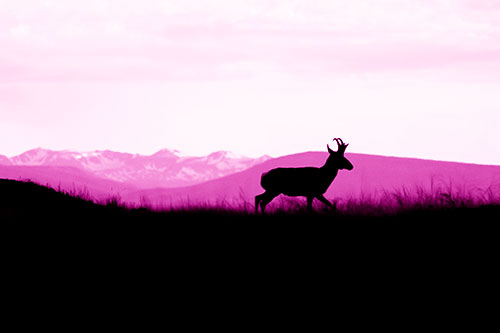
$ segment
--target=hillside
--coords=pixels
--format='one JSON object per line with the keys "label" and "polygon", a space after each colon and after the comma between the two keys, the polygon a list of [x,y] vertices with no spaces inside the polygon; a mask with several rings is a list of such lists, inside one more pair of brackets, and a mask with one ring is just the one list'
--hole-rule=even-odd
{"label": "hillside", "polygon": [[129,191],[137,191],[138,188],[130,184],[109,180],[96,176],[89,172],[74,167],[54,166],[26,166],[0,165],[0,178],[15,180],[28,180],[76,195],[83,195],[89,198],[99,201],[105,200],[113,196],[118,196],[122,193]]}
{"label": "hillside", "polygon": [[53,189],[30,182],[26,182],[4,179],[0,179],[0,219],[3,223],[12,222],[22,222],[31,225],[49,225],[56,222],[69,221],[77,222],[81,220],[91,221],[97,216],[105,217],[106,213],[105,207],[84,199],[57,191]]}

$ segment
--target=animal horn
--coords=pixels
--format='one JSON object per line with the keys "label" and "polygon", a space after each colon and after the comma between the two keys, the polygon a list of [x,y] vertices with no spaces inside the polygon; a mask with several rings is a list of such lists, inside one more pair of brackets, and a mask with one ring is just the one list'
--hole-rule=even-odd
{"label": "animal horn", "polygon": [[337,142],[338,147],[338,151],[342,153],[345,151],[348,145],[349,144],[344,144],[344,143],[341,138],[334,138],[333,140]]}
{"label": "animal horn", "polygon": [[334,138],[333,141],[337,141],[336,142],[338,146],[338,149],[340,149],[341,145],[342,145],[339,138]]}

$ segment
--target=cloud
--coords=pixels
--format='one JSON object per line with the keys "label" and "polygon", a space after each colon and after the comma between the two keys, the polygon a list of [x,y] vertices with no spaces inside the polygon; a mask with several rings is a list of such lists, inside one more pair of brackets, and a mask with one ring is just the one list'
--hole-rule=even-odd
{"label": "cloud", "polygon": [[30,81],[183,80],[210,80],[272,75],[278,72],[288,75],[326,76],[349,72],[394,71],[428,69],[473,62],[486,64],[498,62],[499,38],[498,14],[494,14],[498,1],[486,1],[480,6],[470,1],[430,1],[404,0],[379,2],[375,1],[203,1],[90,1],[83,4],[78,1],[36,1],[20,0],[15,2],[8,1],[0,7],[0,41],[2,48],[0,67],[3,82]]}

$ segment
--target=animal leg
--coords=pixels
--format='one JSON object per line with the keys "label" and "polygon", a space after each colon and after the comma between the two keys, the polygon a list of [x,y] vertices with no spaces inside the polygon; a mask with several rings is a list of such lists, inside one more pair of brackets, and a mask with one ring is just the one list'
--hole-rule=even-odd
{"label": "animal leg", "polygon": [[259,205],[266,193],[265,192],[259,195],[255,196],[255,213],[259,213],[258,212]]}
{"label": "animal leg", "polygon": [[307,207],[309,212],[313,211],[312,210],[312,203],[314,199],[314,197],[312,196],[308,196],[307,199]]}
{"label": "animal leg", "polygon": [[316,198],[327,206],[331,208],[335,207],[334,206],[331,202],[327,200],[324,196],[320,194],[321,195],[317,195]]}

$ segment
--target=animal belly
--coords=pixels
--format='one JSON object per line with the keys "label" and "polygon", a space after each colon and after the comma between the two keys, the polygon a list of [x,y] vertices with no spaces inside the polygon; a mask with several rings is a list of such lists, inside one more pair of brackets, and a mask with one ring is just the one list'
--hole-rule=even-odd
{"label": "animal belly", "polygon": [[299,187],[293,186],[289,187],[285,187],[282,189],[282,193],[289,196],[308,196],[317,194],[317,190],[318,189],[313,186],[308,186],[308,184],[302,184],[304,185]]}

